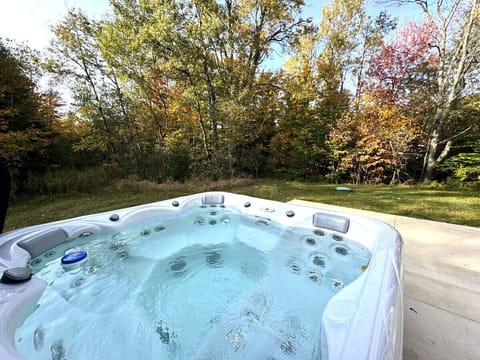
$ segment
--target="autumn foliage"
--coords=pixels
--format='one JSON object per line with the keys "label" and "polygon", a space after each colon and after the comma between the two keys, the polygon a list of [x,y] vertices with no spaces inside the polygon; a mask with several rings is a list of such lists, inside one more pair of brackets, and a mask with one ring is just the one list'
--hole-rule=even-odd
{"label": "autumn foliage", "polygon": [[[235,176],[274,177],[360,183],[393,183],[421,180],[435,175],[438,180],[453,176],[466,181],[478,181],[478,114],[480,109],[475,81],[478,71],[473,62],[480,54],[477,44],[480,20],[472,2],[453,0],[451,21],[443,24],[425,8],[425,18],[408,22],[397,29],[396,21],[384,10],[374,17],[367,13],[364,0],[332,0],[325,5],[318,25],[303,16],[303,0],[225,1],[116,0],[111,2],[111,13],[100,20],[91,19],[79,9],[72,9],[53,29],[54,38],[47,57],[35,63],[6,45],[0,46],[0,154],[14,170],[19,189],[26,189],[32,180],[90,168],[109,169],[112,178],[129,176],[153,181],[182,180],[192,177],[221,178]],[[62,109],[55,84],[61,83],[70,88],[71,105]],[[39,90],[39,77],[30,76],[33,68],[54,80],[50,89]],[[267,61],[279,53],[288,54],[282,68],[272,68]]]}
{"label": "autumn foliage", "polygon": [[340,120],[332,133],[330,142],[336,158],[333,169],[336,176],[349,176],[349,181],[353,183],[393,183],[404,180],[408,177],[405,172],[409,156],[415,149],[416,139],[417,121],[413,118],[405,115],[400,107],[391,103],[383,103],[369,96],[365,96],[360,107],[357,112]]}
{"label": "autumn foliage", "polygon": [[428,23],[407,22],[398,32],[392,41],[383,45],[377,55],[372,58],[366,75],[366,87],[371,94],[385,102],[390,102],[405,108],[412,107],[413,103],[421,107],[415,106],[417,114],[425,110],[428,105],[429,90],[435,86],[434,75],[438,65],[438,54],[433,46],[434,42],[432,26]]}

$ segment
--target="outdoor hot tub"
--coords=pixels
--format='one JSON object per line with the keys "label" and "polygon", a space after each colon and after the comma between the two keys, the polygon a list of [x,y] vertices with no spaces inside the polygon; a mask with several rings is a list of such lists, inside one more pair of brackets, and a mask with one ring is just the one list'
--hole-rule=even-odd
{"label": "outdoor hot tub", "polygon": [[402,241],[395,229],[379,221],[355,215],[305,207],[223,192],[209,192],[113,211],[24,228],[0,235],[0,359],[295,359],[353,359],[401,359],[403,330],[402,277]]}

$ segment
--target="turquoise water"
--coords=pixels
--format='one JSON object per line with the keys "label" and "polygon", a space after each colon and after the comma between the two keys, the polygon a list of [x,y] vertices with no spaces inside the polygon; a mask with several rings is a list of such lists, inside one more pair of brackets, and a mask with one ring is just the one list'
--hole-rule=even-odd
{"label": "turquoise water", "polygon": [[[282,227],[266,218],[239,215],[233,208],[204,206],[186,211],[182,216],[143,220],[114,233],[91,235],[87,233],[77,239],[52,249],[29,262],[36,276],[45,280],[49,284],[34,310],[17,330],[15,337],[15,348],[28,359],[308,359],[320,359],[321,317],[326,304],[333,295],[361,274],[370,257],[369,251],[358,244],[340,236],[318,230]],[[85,250],[88,254],[87,261],[75,268],[65,270],[60,263],[61,255],[74,250]]]}

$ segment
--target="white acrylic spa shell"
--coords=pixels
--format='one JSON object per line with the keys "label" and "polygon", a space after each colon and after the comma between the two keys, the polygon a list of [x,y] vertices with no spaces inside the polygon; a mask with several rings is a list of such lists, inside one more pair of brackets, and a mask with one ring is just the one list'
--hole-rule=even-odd
{"label": "white acrylic spa shell", "polygon": [[[114,230],[128,223],[158,214],[178,214],[184,209],[204,204],[220,204],[236,208],[242,213],[267,218],[283,225],[308,229],[327,229],[337,232],[369,249],[372,254],[368,268],[355,280],[333,296],[326,306],[322,320],[322,360],[400,360],[402,356],[403,329],[402,254],[402,240],[396,230],[383,222],[355,215],[305,207],[223,192],[209,192],[139,206],[24,228],[0,235],[0,274],[5,275],[8,269],[25,268],[29,260],[48,249],[88,232],[95,233],[107,230]],[[13,346],[15,331],[41,295],[47,284],[42,279],[33,278],[13,284],[0,283],[0,359],[22,359]],[[16,276],[15,270],[9,270]]]}

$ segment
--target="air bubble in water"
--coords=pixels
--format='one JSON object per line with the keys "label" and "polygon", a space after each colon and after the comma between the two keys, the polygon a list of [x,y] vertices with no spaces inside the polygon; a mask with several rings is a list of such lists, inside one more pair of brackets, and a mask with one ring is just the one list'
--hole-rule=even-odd
{"label": "air bubble in water", "polygon": [[241,348],[244,337],[241,328],[237,328],[237,329],[229,331],[226,335],[226,338],[232,346],[234,350],[234,351],[238,351]]}

